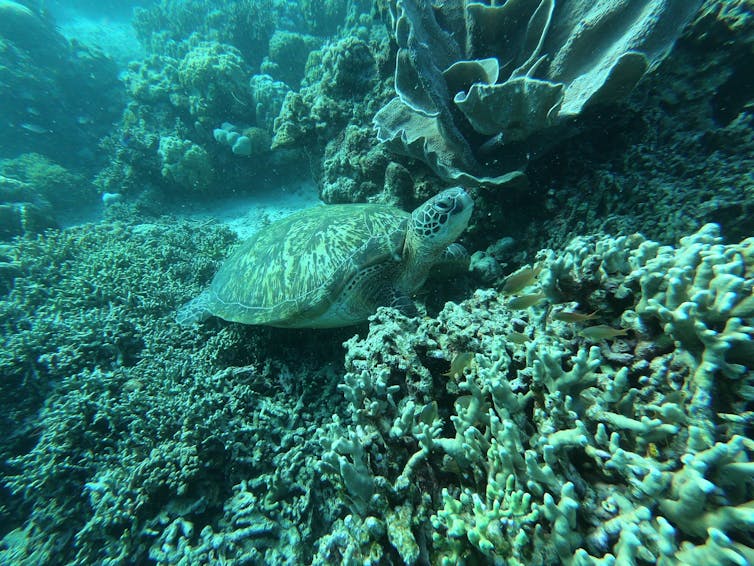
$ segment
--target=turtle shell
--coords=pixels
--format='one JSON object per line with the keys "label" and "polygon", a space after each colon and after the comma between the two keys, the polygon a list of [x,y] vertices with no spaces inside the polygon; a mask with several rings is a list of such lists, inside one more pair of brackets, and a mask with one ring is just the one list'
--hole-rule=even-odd
{"label": "turtle shell", "polygon": [[[354,275],[365,268],[389,262],[397,264],[401,257],[409,213],[393,207],[375,204],[347,204],[316,207],[297,212],[262,229],[238,247],[217,272],[209,288],[207,308],[213,315],[234,322],[290,327],[338,326],[340,322],[352,322],[321,318],[337,300]],[[384,275],[375,284],[384,284]],[[375,274],[384,271],[373,270]]]}

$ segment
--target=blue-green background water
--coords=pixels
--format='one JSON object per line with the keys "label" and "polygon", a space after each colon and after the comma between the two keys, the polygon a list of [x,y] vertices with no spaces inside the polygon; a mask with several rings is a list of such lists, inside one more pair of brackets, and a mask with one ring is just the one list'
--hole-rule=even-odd
{"label": "blue-green background water", "polygon": [[[754,283],[754,70],[754,4],[749,0],[586,2],[580,0],[434,3],[421,0],[50,2],[0,0],[0,564],[754,564],[753,515]],[[287,329],[232,323],[213,317],[193,327],[176,324],[177,309],[206,290],[218,268],[240,242],[295,210],[366,201],[410,211],[446,187],[462,185],[474,199],[474,215],[458,241],[471,255],[461,269],[439,266],[413,297],[421,315],[411,318],[387,308],[361,324],[333,329]],[[330,301],[346,283],[338,271],[325,277]]]}

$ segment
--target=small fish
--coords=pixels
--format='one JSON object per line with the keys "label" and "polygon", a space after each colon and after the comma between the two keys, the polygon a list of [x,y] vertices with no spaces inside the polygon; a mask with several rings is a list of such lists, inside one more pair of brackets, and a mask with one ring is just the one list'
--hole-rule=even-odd
{"label": "small fish", "polygon": [[573,311],[569,311],[561,310],[554,313],[551,318],[555,320],[571,323],[576,322],[582,322],[590,320],[596,317],[598,310],[588,314]]}
{"label": "small fish", "polygon": [[516,344],[523,345],[531,339],[527,335],[520,332],[513,331],[507,335],[507,339]]}
{"label": "small fish", "polygon": [[50,130],[39,125],[31,123],[23,123],[19,125],[23,129],[35,134],[42,134],[49,133]]}
{"label": "small fish", "polygon": [[473,352],[462,352],[456,354],[451,362],[450,370],[442,375],[453,378],[457,376],[462,376],[466,367],[471,367],[475,360]]}
{"label": "small fish", "polygon": [[507,277],[502,288],[502,293],[509,295],[514,294],[528,286],[534,281],[541,271],[541,266],[527,266],[520,269]]}
{"label": "small fish", "polygon": [[584,329],[579,332],[579,335],[590,340],[596,341],[613,339],[619,336],[624,336],[628,334],[628,329],[617,329],[607,325],[596,325]]}
{"label": "small fish", "polygon": [[659,449],[655,443],[650,442],[647,447],[646,454],[647,457],[651,458],[656,459],[659,457],[660,453]]}
{"label": "small fish", "polygon": [[513,298],[508,301],[508,307],[514,310],[519,310],[528,308],[538,303],[546,297],[544,293],[535,293],[531,294],[521,295]]}
{"label": "small fish", "polygon": [[438,405],[436,400],[431,403],[425,405],[419,414],[419,417],[422,422],[431,426],[438,417]]}

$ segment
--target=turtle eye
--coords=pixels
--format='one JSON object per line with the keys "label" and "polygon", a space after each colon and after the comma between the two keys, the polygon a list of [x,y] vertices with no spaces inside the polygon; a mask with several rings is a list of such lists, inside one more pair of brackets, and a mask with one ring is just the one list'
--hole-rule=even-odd
{"label": "turtle eye", "polygon": [[436,203],[435,206],[440,212],[448,212],[452,207],[452,203],[446,200],[441,200]]}

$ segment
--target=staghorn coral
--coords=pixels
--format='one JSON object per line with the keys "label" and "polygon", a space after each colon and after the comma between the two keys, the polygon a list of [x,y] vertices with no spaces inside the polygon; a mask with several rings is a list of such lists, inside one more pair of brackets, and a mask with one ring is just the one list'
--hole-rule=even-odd
{"label": "staghorn coral", "polygon": [[[327,370],[314,380],[302,379],[303,371],[259,358],[255,352],[272,352],[270,345],[232,329],[183,333],[172,324],[173,308],[207,280],[233,237],[227,230],[171,223],[164,225],[88,225],[16,242],[7,253],[17,269],[11,292],[0,298],[3,343],[0,353],[1,392],[5,399],[17,399],[3,414],[2,462],[5,505],[0,509],[5,523],[0,558],[3,563],[95,562],[109,560],[176,562],[196,556],[230,560],[246,556],[304,556],[330,520],[322,521],[328,490],[316,476],[316,425],[337,408],[317,416],[307,408],[326,406],[307,400],[336,375]],[[275,523],[276,548],[249,525]],[[304,340],[295,344],[299,356]]]}

